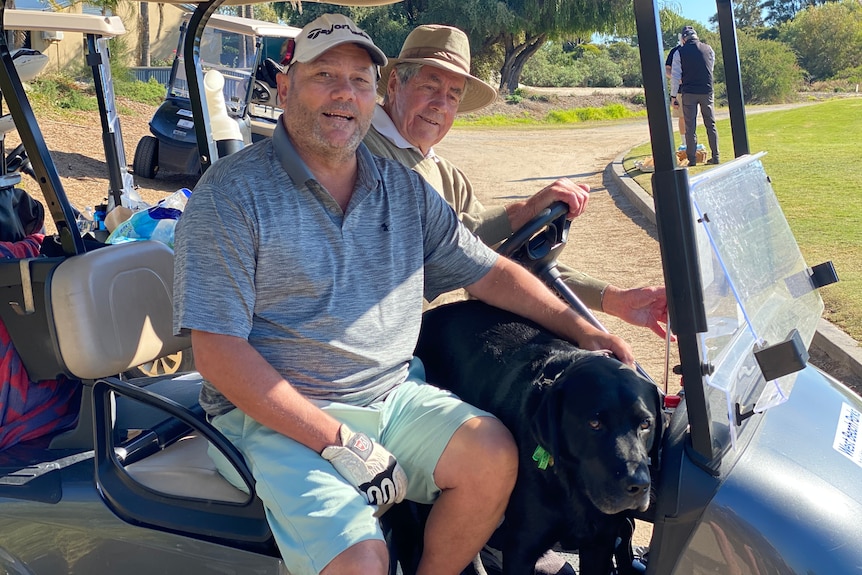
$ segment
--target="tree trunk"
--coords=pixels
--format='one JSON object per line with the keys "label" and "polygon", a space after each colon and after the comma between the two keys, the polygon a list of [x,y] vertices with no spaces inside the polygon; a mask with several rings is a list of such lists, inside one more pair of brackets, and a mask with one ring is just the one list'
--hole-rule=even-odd
{"label": "tree trunk", "polygon": [[148,67],[151,65],[150,42],[149,2],[140,2],[140,59],[139,66]]}
{"label": "tree trunk", "polygon": [[165,3],[157,3],[159,15],[158,25],[156,33],[156,40],[160,40],[164,22],[164,9]]}
{"label": "tree trunk", "polygon": [[514,36],[510,34],[504,35],[501,40],[505,51],[503,66],[500,71],[500,82],[499,89],[501,93],[512,93],[518,88],[521,74],[525,64],[547,40],[547,36],[544,32],[535,36],[527,34],[524,40],[516,45]]}

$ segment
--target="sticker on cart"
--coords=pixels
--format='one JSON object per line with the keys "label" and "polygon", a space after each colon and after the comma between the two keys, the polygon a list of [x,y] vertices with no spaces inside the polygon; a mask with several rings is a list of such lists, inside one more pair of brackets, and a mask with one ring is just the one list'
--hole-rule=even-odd
{"label": "sticker on cart", "polygon": [[192,118],[193,114],[192,110],[189,110],[181,108],[177,110],[177,114],[185,117]]}
{"label": "sticker on cart", "polygon": [[181,119],[177,121],[177,126],[180,128],[188,130],[193,128],[195,124],[191,121]]}
{"label": "sticker on cart", "polygon": [[860,422],[862,422],[862,412],[855,408],[843,402],[839,419],[833,444],[833,448],[847,457],[860,466],[862,466],[862,442],[859,441],[859,434]]}

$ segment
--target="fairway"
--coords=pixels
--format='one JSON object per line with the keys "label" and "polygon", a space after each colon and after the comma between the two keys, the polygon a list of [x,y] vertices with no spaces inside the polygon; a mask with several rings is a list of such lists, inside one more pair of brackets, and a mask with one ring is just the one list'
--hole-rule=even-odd
{"label": "fairway", "polygon": [[[832,260],[841,281],[820,290],[826,306],[825,317],[858,341],[862,341],[862,212],[862,182],[859,175],[859,151],[862,146],[862,98],[843,98],[781,111],[748,114],[747,119],[750,151],[767,151],[763,163],[790,226],[809,265]],[[634,161],[650,155],[649,145],[645,144],[631,150],[624,161],[624,167],[646,191],[651,193],[650,174],[643,174],[634,168]],[[722,159],[729,160],[734,156],[729,120],[717,121]],[[706,143],[704,127],[698,126],[698,140]],[[696,166],[691,173],[697,173],[708,168]]]}

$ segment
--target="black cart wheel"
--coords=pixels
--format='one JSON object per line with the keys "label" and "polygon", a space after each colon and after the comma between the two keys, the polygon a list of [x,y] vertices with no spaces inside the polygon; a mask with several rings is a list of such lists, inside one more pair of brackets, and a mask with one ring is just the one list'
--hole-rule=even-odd
{"label": "black cart wheel", "polygon": [[153,179],[158,171],[158,139],[152,136],[145,136],[139,141],[134,155],[133,170],[134,174],[146,178]]}

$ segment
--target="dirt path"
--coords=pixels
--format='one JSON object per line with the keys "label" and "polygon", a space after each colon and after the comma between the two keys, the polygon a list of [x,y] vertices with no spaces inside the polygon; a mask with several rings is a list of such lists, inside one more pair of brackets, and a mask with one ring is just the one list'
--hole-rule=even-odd
{"label": "dirt path", "polygon": [[[593,276],[623,287],[663,284],[659,250],[654,227],[605,179],[604,168],[622,152],[649,139],[646,120],[586,127],[522,130],[476,129],[454,129],[436,149],[441,155],[455,162],[470,178],[483,204],[493,206],[528,197],[557,178],[564,177],[591,185],[591,196],[586,213],[574,220],[562,261]],[[625,338],[632,344],[638,361],[657,382],[664,376],[665,342],[648,330],[634,327],[605,314],[596,314],[607,328]],[[672,350],[675,365],[676,350]]]}

